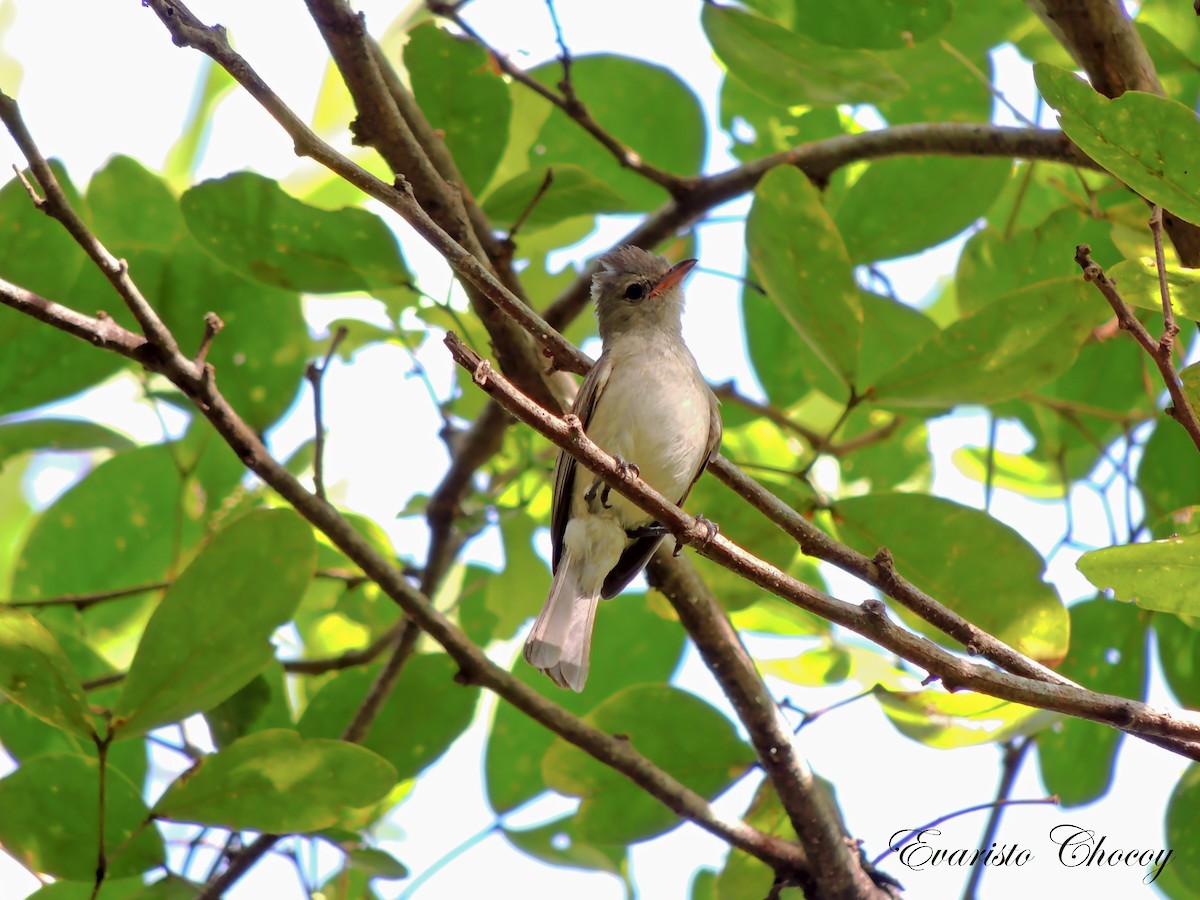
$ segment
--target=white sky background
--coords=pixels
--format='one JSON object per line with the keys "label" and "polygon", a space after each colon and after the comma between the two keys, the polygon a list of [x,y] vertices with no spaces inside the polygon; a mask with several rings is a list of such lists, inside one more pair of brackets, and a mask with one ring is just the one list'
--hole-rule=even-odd
{"label": "white sky background", "polygon": [[[158,166],[177,136],[193,94],[199,54],[174,47],[156,17],[136,0],[23,0],[3,45],[26,69],[18,95],[24,115],[43,152],[63,159],[78,186],[118,151]],[[352,366],[334,365],[326,381],[327,479],[347,507],[365,512],[387,527],[403,553],[421,559],[427,537],[424,521],[394,519],[410,494],[435,485],[447,461],[436,435],[439,418],[403,350],[379,346],[359,353]],[[817,771],[834,782],[850,829],[876,855],[893,832],[993,798],[999,753],[991,746],[938,754],[897,735],[869,700],[831,714],[802,732],[800,747]],[[1162,847],[1162,811],[1185,762],[1136,740],[1123,743],[1115,788],[1101,804],[1065,812],[1042,806],[1009,809],[998,840],[1033,849],[1037,859],[1024,869],[990,870],[983,879],[982,897],[1052,896],[1068,890],[1098,897],[1150,896],[1138,870],[1064,870],[1051,857],[1049,827],[1069,820],[1108,835],[1106,846]],[[721,71],[707,52],[696,0],[560,0],[557,7],[567,42],[576,55],[608,49],[674,68],[705,102],[716,97]],[[493,701],[487,696],[475,724],[396,812],[384,844],[417,875],[491,821],[478,769]],[[302,116],[311,110],[328,55],[300,0],[197,0],[190,6],[205,21],[226,23],[240,52]],[[623,888],[610,876],[547,867],[510,849],[502,836],[487,837],[419,888],[417,899],[470,896],[488,886],[501,896],[618,898]],[[200,178],[244,168],[283,178],[298,164],[285,134],[248,96],[236,90],[220,107]],[[756,390],[743,352],[733,350],[727,337],[740,328],[736,282],[699,272],[690,282],[685,334],[707,376],[717,382],[736,377],[745,389]],[[686,898],[692,868],[723,863],[722,844],[691,825],[633,849],[633,875],[645,898]],[[554,34],[542,0],[476,0],[466,11],[475,28],[524,67],[555,56]],[[954,446],[986,444],[986,418],[968,411],[930,424],[937,494],[981,507],[983,486],[960,475],[948,459]],[[55,409],[113,424],[144,441],[161,439],[159,421],[126,379]],[[1063,533],[1062,506],[1039,504],[997,489],[991,510],[1046,553]],[[961,238],[918,257],[884,266],[902,297],[917,302],[955,265]],[[742,272],[741,224],[712,224],[699,230],[701,266],[724,272]],[[243,898],[300,896],[292,865],[276,859],[261,866],[230,895]],[[1016,107],[1033,117],[1036,99],[1029,68],[1011,48],[997,55],[1003,90]],[[30,482],[31,495],[44,503],[78,479],[88,463],[78,456],[56,455]],[[391,217],[409,262],[435,296],[451,283],[441,260]],[[962,892],[964,870],[910,873],[894,863],[884,866],[921,897],[956,897]],[[1077,537],[1106,545],[1109,536],[1098,500],[1086,490],[1073,496]],[[380,314],[375,302],[325,298],[306,307],[317,335],[333,317]],[[272,437],[275,449],[285,454],[312,434],[311,409],[307,393]],[[1075,553],[1059,554],[1048,576],[1069,601],[1093,593],[1073,567]],[[676,680],[726,709],[701,661],[690,652]],[[0,855],[0,900],[25,897],[38,883]],[[972,847],[980,837],[983,813],[942,825],[947,848]],[[420,355],[438,392],[446,393],[452,366],[438,341],[430,340]],[[854,689],[800,690],[780,682],[772,687],[804,708],[822,708]],[[631,227],[631,220],[613,219],[569,259],[574,262],[612,243]],[[709,172],[734,165],[710,106]],[[826,567],[831,593],[853,602],[871,595],[861,583]],[[393,0],[358,0],[374,30],[383,29],[401,6]],[[749,778],[717,802],[725,813],[741,814],[756,784]],[[1044,796],[1031,754],[1013,796]],[[469,548],[471,558],[502,564],[498,540],[484,536]],[[1029,440],[1017,427],[1000,428],[1000,449],[1018,453]],[[511,824],[530,824],[571,807],[566,802],[539,807]],[[797,644],[763,640],[752,644],[771,656],[797,652]],[[0,165],[21,157],[5,135],[0,140]],[[386,896],[400,895],[407,882],[381,883]],[[1157,677],[1150,701],[1170,703]],[[178,771],[180,762],[165,755],[154,761]],[[1002,109],[996,121],[1012,125],[1013,117]],[[516,644],[502,649],[498,658],[510,659]],[[546,583],[528,586],[540,596]],[[745,212],[745,199],[729,211]]]}

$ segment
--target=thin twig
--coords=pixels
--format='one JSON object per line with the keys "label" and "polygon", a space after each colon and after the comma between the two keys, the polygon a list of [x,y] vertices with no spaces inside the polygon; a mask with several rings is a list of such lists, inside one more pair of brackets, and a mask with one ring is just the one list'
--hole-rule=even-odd
{"label": "thin twig", "polygon": [[535,208],[552,185],[554,174],[553,168],[547,168],[545,176],[525,207],[514,221],[507,235],[507,241],[513,242],[519,231]]}
{"label": "thin twig", "polygon": [[290,674],[317,675],[368,665],[376,659],[387,649],[395,644],[405,626],[403,619],[362,649],[348,651],[336,656],[302,660],[289,660],[282,663],[284,671]]}
{"label": "thin twig", "polygon": [[224,328],[224,323],[216,313],[210,311],[204,316],[205,329],[194,359],[197,366],[203,366],[206,361],[207,354],[215,337]]}
{"label": "thin twig", "polygon": [[[43,608],[70,606],[82,611],[93,605],[169,588],[173,583],[172,579],[138,585],[88,593],[59,595],[43,599],[31,598],[0,600],[0,607],[19,608]],[[313,574],[315,578],[343,581],[350,590],[370,580],[363,573],[339,569],[320,569]]]}
{"label": "thin twig", "polygon": [[1154,204],[1149,221],[1155,250],[1156,264],[1164,322],[1164,329],[1160,339],[1160,352],[1170,360],[1175,338],[1179,331],[1171,304],[1163,242],[1163,208]]}
{"label": "thin twig", "polygon": [[[1164,340],[1156,341],[1122,298],[1115,284],[1092,258],[1088,245],[1078,245],[1074,256],[1086,280],[1094,283],[1112,308],[1118,319],[1122,329],[1128,331],[1151,358],[1159,370],[1172,402],[1165,411],[1185,428],[1196,447],[1200,451],[1200,421],[1184,393],[1172,361],[1171,344],[1164,331]],[[1169,295],[1163,300],[1166,308],[1170,307]],[[1161,242],[1157,249],[1161,254]]]}
{"label": "thin twig", "polygon": [[820,709],[809,711],[795,705],[787,698],[780,702],[780,707],[800,714],[800,718],[793,731],[798,734],[801,730],[825,715],[861,700],[876,695],[878,685],[874,685],[851,696],[842,699]]}
{"label": "thin twig", "polygon": [[[1002,745],[1003,753],[1001,776],[993,806],[978,846],[987,849],[995,840],[1004,811],[1009,804],[1011,792],[1026,754],[1032,744],[1032,737],[1025,736]],[[971,867],[971,871],[964,889],[963,900],[975,900],[977,892],[985,867],[981,865]]]}
{"label": "thin twig", "polygon": [[27,181],[23,180],[38,209],[60,222],[106,277],[124,301],[139,324],[145,337],[164,352],[173,353],[179,352],[174,338],[130,277],[126,261],[115,258],[90,230],[70,205],[48,162],[39,151],[25,124],[15,99],[0,91],[0,117],[26,159],[35,178],[43,191],[44,199],[39,199]]}
{"label": "thin twig", "polygon": [[984,512],[990,512],[995,483],[996,465],[996,449],[998,426],[998,420],[995,414],[989,413],[988,441],[986,449],[984,493]]}
{"label": "thin twig", "polygon": [[324,476],[325,431],[323,421],[323,383],[325,374],[338,347],[348,333],[347,326],[340,326],[332,336],[329,347],[321,363],[311,362],[306,369],[306,378],[312,387],[315,425],[313,473],[315,492],[322,500],[326,499]]}
{"label": "thin twig", "polygon": [[822,454],[831,446],[834,438],[845,423],[853,410],[861,403],[862,399],[851,386],[849,395],[840,414],[835,422],[825,435],[820,436],[812,448],[812,456],[805,466],[801,469],[800,477],[806,478]]}
{"label": "thin twig", "polygon": [[1003,105],[1021,122],[1030,127],[1036,127],[1036,124],[1020,111],[979,67],[954,46],[944,39],[939,39],[940,46],[966,69],[995,99]]}
{"label": "thin twig", "polygon": [[625,145],[598,123],[578,97],[571,80],[571,58],[562,42],[561,31],[555,22],[558,38],[563,51],[562,61],[564,76],[559,85],[561,94],[550,89],[511,62],[506,56],[486,42],[482,36],[463,19],[455,5],[438,0],[427,0],[426,4],[431,12],[450,21],[468,37],[485,49],[502,72],[547,100],[580,126],[610,153],[622,167],[627,168],[665,189],[675,198],[688,194],[694,180],[662,170],[644,161],[640,155]]}

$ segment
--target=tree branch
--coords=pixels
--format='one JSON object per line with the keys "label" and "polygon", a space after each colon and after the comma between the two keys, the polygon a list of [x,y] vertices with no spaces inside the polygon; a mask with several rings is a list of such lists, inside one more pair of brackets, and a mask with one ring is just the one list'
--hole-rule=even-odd
{"label": "tree branch", "polygon": [[836,896],[883,896],[863,869],[843,831],[841,819],[795,745],[794,736],[747,651],[709,587],[687,558],[675,557],[667,547],[660,547],[647,568],[648,582],[663,593],[672,604],[682,624],[748,732],[762,768],[774,787],[805,850],[810,869],[801,885],[807,896],[817,896],[817,885]]}
{"label": "tree branch", "polygon": [[[1172,749],[1192,759],[1200,759],[1200,716],[1158,709],[1139,701],[1093,692],[1069,682],[1008,648],[1015,665],[1045,674],[1045,680],[1010,674],[968,661],[889,621],[883,603],[872,599],[857,605],[830,597],[748,553],[722,535],[711,537],[708,528],[641,480],[588,438],[576,417],[560,418],[537,406],[450,332],[444,340],[457,363],[472,372],[476,383],[521,420],[538,431],[669,530],[680,542],[694,544],[697,552],[771,593],[863,636],[940,678],[949,690],[969,689],[1002,699],[1103,723],[1143,736],[1179,739]],[[875,577],[894,587],[898,579],[885,550],[874,559]],[[975,632],[979,630],[945,610]],[[988,635],[993,645],[1006,646]]]}
{"label": "tree branch", "polygon": [[178,46],[191,47],[207,55],[224,68],[280,125],[292,140],[297,155],[311,158],[400,216],[448,262],[466,284],[488,298],[550,350],[562,369],[579,372],[588,366],[588,358],[560,335],[526,304],[497,280],[490,268],[437,224],[416,200],[412,185],[406,177],[398,176],[394,185],[388,184],[354,163],[317,136],[282,100],[230,45],[223,26],[205,26],[180,0],[145,0],[145,4],[158,16]]}
{"label": "tree branch", "polygon": [[555,25],[562,54],[563,76],[558,85],[561,94],[554,91],[516,66],[503,54],[488,44],[482,36],[463,20],[457,4],[436,0],[427,0],[426,5],[431,12],[452,22],[468,37],[487,51],[501,71],[543,98],[568,116],[610,153],[619,164],[663,188],[676,198],[686,195],[697,180],[676,175],[648,164],[635,152],[602,127],[594,118],[576,93],[571,75],[571,57],[565,46],[555,16]]}
{"label": "tree branch", "polygon": [[[397,176],[409,182],[416,206],[482,267],[489,267],[488,256],[474,231],[462,191],[445,180],[414,133],[397,100],[406,90],[399,84],[390,86],[382,71],[386,64],[366,30],[363,15],[354,12],[346,0],[306,0],[307,6],[354,101],[358,114],[353,126],[356,143],[374,147]],[[489,333],[495,353],[504,370],[543,402],[550,404],[556,396],[545,381],[543,367],[526,331],[489,298],[487,291],[468,281],[465,285],[470,303]],[[524,305],[524,297],[517,298],[518,284],[513,277],[508,287],[516,300]],[[409,115],[420,116],[413,103]],[[491,231],[484,219],[482,225]]]}
{"label": "tree branch", "polygon": [[[619,243],[651,249],[701,218],[710,210],[753,189],[766,173],[777,166],[796,166],[817,183],[823,183],[840,167],[865,160],[919,154],[1021,158],[1059,162],[1094,169],[1100,168],[1058,130],[1021,128],[954,123],[901,125],[802,144],[720,173],[697,180],[686,195],[669,201],[625,236]],[[589,267],[544,310],[545,321],[560,331],[578,315],[590,299],[590,285],[595,266]]]}
{"label": "tree branch", "polygon": [[[1165,412],[1183,426],[1196,446],[1200,451],[1200,420],[1184,393],[1172,359],[1172,341],[1168,340],[1165,332],[1162,340],[1156,340],[1136,317],[1120,295],[1115,284],[1090,256],[1090,248],[1086,245],[1079,245],[1076,249],[1075,260],[1080,267],[1086,280],[1094,283],[1114,311],[1122,329],[1128,331],[1151,358],[1159,370],[1172,402]],[[1170,309],[1169,295],[1164,293],[1164,308]]]}
{"label": "tree branch", "polygon": [[0,91],[0,117],[27,161],[45,197],[40,199],[20,171],[16,170],[37,208],[60,223],[106,277],[131,311],[145,335],[170,353],[178,350],[169,331],[129,277],[125,261],[116,259],[94,236],[71,207],[48,162],[41,154],[29,133],[14,99]]}
{"label": "tree branch", "polygon": [[[1086,73],[1093,87],[1108,98],[1114,98],[1131,89],[1166,96],[1146,48],[1120,0],[1026,0],[1026,4],[1035,12]],[[1165,212],[1164,224],[1183,265],[1189,267],[1200,267],[1200,228]]]}

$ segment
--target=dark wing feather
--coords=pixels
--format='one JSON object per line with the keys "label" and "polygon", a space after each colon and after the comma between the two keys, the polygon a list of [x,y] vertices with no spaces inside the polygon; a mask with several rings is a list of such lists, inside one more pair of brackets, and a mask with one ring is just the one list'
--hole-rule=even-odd
{"label": "dark wing feather", "polygon": [[[622,591],[648,563],[663,538],[659,537],[647,537],[636,540],[625,550],[615,566],[606,576],[602,589],[602,597],[610,599]],[[719,450],[722,436],[722,424],[720,416],[718,398],[709,390],[709,403],[710,425],[706,452],[690,483],[676,503],[682,505],[707,465]],[[562,526],[565,530],[565,518]]]}
{"label": "dark wing feather", "polygon": [[[557,572],[565,530],[569,519],[577,464],[575,459],[565,451],[559,451],[554,470],[551,517],[552,571]],[[612,360],[607,354],[603,354],[585,377],[571,410],[580,420],[586,432],[600,395],[611,374]]]}

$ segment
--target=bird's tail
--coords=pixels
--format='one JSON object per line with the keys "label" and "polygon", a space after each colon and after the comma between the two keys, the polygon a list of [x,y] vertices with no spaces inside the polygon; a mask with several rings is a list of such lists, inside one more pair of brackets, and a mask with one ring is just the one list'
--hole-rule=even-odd
{"label": "bird's tail", "polygon": [[600,594],[599,585],[594,593],[586,590],[581,585],[581,564],[573,559],[569,548],[565,551],[555,573],[548,597],[524,645],[524,656],[527,662],[544,672],[560,687],[568,687],[577,692],[582,691],[588,674],[592,630]]}

